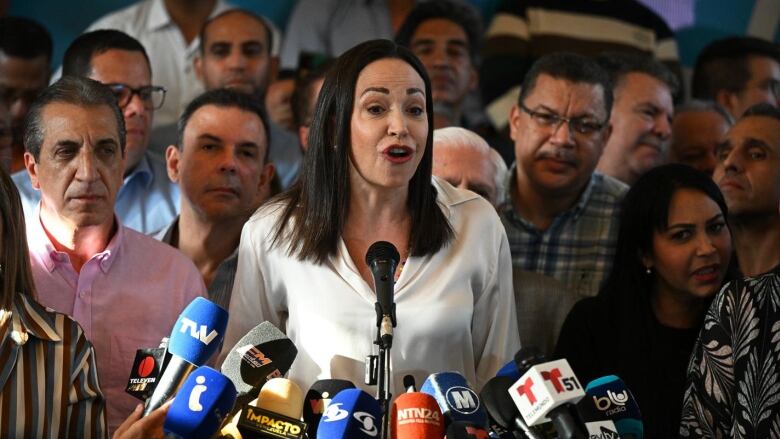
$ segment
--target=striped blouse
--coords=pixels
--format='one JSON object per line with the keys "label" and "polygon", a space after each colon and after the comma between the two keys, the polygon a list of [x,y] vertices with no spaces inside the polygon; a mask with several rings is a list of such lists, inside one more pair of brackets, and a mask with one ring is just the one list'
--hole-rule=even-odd
{"label": "striped blouse", "polygon": [[105,402],[99,386],[92,344],[86,339],[80,326],[67,316],[46,309],[26,295],[18,294],[10,318],[0,310],[0,334],[4,335],[0,341],[0,438],[103,438],[107,436],[105,416]]}

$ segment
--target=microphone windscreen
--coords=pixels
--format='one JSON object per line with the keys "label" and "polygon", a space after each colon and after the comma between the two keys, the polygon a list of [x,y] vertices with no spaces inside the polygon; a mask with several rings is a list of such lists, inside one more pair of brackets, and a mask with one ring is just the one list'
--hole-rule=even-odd
{"label": "microphone windscreen", "polygon": [[642,439],[644,429],[639,407],[635,399],[623,381],[615,375],[608,375],[591,381],[585,388],[586,398],[590,400],[598,411],[606,419],[613,421],[621,437],[625,435],[632,435],[638,439]]}
{"label": "microphone windscreen", "polygon": [[397,249],[392,243],[385,241],[377,241],[370,246],[366,254],[366,264],[370,266],[376,261],[393,261],[395,267],[400,262],[400,255]]}
{"label": "microphone windscreen", "polygon": [[555,410],[559,407],[576,403],[586,394],[565,358],[530,367],[519,380],[512,384],[509,393],[525,423],[529,426],[537,425],[552,420],[546,416],[554,410],[559,414],[555,418],[567,423],[556,425],[556,429],[572,425],[568,424],[569,416],[563,416],[565,409]]}
{"label": "microphone windscreen", "polygon": [[541,350],[534,346],[527,346],[518,350],[515,355],[514,360],[519,375],[521,376],[527,372],[532,366],[547,362],[547,358]]}
{"label": "microphone windscreen", "polygon": [[259,388],[268,380],[275,377],[280,377],[287,373],[297,354],[297,350],[292,341],[271,323],[266,321],[259,324],[240,339],[225,358],[221,366],[222,373],[232,380],[235,385],[239,395],[239,399],[251,400],[256,396]]}
{"label": "microphone windscreen", "polygon": [[489,434],[483,427],[466,422],[458,421],[450,424],[446,431],[446,439],[489,439]]}
{"label": "microphone windscreen", "polygon": [[515,361],[511,361],[506,363],[503,367],[496,372],[496,376],[501,376],[510,378],[513,382],[517,380],[522,376],[519,370]]}
{"label": "microphone windscreen", "polygon": [[341,391],[346,389],[355,388],[354,384],[350,381],[337,379],[325,379],[314,382],[305,397],[303,405],[303,420],[307,424],[308,428],[309,437],[316,438],[317,428],[319,423],[325,410],[330,403],[332,398]]}
{"label": "microphone windscreen", "polygon": [[487,416],[478,396],[473,390],[465,378],[458,372],[443,372],[430,375],[423,384],[420,391],[434,397],[447,422],[462,421],[483,426],[487,425]]}
{"label": "microphone windscreen", "polygon": [[272,378],[261,389],[257,400],[248,405],[243,406],[241,410],[221,432],[233,434],[229,426],[234,425],[236,430],[245,438],[262,438],[279,437],[289,439],[298,439],[303,437],[307,424],[300,422],[301,408],[303,400],[303,393],[299,386],[292,381],[284,378]]}
{"label": "microphone windscreen", "polygon": [[490,418],[494,423],[503,428],[509,430],[515,430],[515,419],[520,415],[509,393],[509,389],[516,380],[505,376],[497,376],[490,379],[481,390],[480,395],[481,400]]}
{"label": "microphone windscreen", "polygon": [[297,384],[290,380],[285,378],[273,378],[263,385],[259,393],[256,406],[259,408],[291,418],[297,419],[301,418],[303,399],[303,393],[301,389]]}
{"label": "microphone windscreen", "polygon": [[226,377],[215,370],[205,366],[201,366],[190,374],[175,397],[164,421],[164,432],[184,438],[210,438],[218,429],[225,417],[229,413],[236,401],[236,391],[231,381]]}
{"label": "microphone windscreen", "polygon": [[317,430],[317,439],[374,439],[378,437],[381,427],[381,416],[379,402],[367,393],[359,389],[345,389],[333,397],[321,420]]}
{"label": "microphone windscreen", "polygon": [[416,439],[441,438],[444,434],[444,423],[443,416],[435,399],[426,393],[418,392],[409,392],[399,395],[395,400],[391,409],[390,429],[392,439]]}
{"label": "microphone windscreen", "polygon": [[196,365],[204,364],[218,349],[224,335],[228,319],[228,312],[214,303],[202,297],[197,297],[181,313],[175,324],[169,340],[168,351],[190,363]]}

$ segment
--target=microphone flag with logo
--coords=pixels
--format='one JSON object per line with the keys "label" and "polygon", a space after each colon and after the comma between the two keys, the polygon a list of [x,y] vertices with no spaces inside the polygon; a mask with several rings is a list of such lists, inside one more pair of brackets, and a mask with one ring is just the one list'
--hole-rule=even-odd
{"label": "microphone flag with logo", "polygon": [[168,351],[171,357],[156,385],[152,394],[146,402],[143,415],[146,416],[174,395],[187,376],[194,368],[203,364],[214,354],[219,347],[225,332],[228,319],[228,312],[214,303],[202,297],[197,297],[183,310],[173,328],[168,345]]}
{"label": "microphone flag with logo", "polygon": [[424,382],[420,391],[431,395],[436,401],[445,418],[445,424],[456,421],[462,421],[483,426],[487,426],[487,416],[478,396],[474,391],[464,376],[457,372],[443,372],[431,374]]}
{"label": "microphone flag with logo", "polygon": [[621,437],[631,435],[638,439],[643,437],[644,429],[640,409],[634,397],[623,381],[615,375],[608,375],[591,381],[586,387],[586,398],[605,419],[612,421]]}
{"label": "microphone flag with logo", "polygon": [[407,392],[398,396],[393,403],[390,413],[391,439],[415,439],[438,438],[444,436],[444,417],[435,399],[426,393],[418,392]]}
{"label": "microphone flag with logo", "polygon": [[261,387],[270,379],[282,377],[290,368],[297,355],[297,349],[291,340],[270,322],[265,321],[256,326],[246,334],[230,349],[221,366],[222,373],[233,381],[238,393],[238,408],[256,398]]}
{"label": "microphone flag with logo", "polygon": [[226,377],[215,370],[206,366],[201,366],[192,372],[183,383],[172,403],[164,423],[164,432],[183,438],[209,438],[213,436],[235,403],[236,399],[236,391],[231,381]]}
{"label": "microphone flag with logo", "polygon": [[355,388],[354,384],[348,380],[334,379],[325,379],[314,382],[305,397],[303,405],[303,418],[308,427],[308,435],[313,438],[316,437],[318,425],[324,413],[331,401],[333,397],[341,391],[346,389]]}
{"label": "microphone flag with logo", "polygon": [[379,402],[367,393],[359,389],[345,389],[333,397],[321,420],[317,430],[317,439],[376,439],[380,437],[381,417],[381,411]]}

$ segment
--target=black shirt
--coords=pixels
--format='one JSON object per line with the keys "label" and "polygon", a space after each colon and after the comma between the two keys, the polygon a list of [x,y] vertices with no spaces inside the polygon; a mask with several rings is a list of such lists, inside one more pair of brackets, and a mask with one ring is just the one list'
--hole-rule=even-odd
{"label": "black shirt", "polygon": [[677,437],[679,428],[687,366],[699,329],[677,329],[664,326],[657,321],[648,300],[642,301],[632,298],[616,298],[604,295],[582,300],[575,305],[563,325],[555,351],[554,358],[566,358],[584,387],[593,379],[612,374],[621,378],[632,393],[639,406],[644,426],[644,437],[648,439]]}

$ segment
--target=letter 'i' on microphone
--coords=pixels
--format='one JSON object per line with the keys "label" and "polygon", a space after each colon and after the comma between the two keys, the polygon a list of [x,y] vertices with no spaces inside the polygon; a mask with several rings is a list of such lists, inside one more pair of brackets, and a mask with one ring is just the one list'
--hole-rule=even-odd
{"label": "letter 'i' on microphone", "polygon": [[238,393],[238,401],[237,408],[255,399],[261,387],[270,379],[281,377],[288,371],[297,355],[297,350],[292,341],[270,322],[262,322],[245,335],[232,347],[221,366],[221,372],[233,381]]}
{"label": "letter 'i' on microphone", "polygon": [[586,398],[605,419],[612,421],[621,437],[643,438],[643,424],[640,409],[634,397],[623,381],[615,375],[608,375],[591,381],[586,388]]}
{"label": "letter 'i' on microphone", "polygon": [[174,399],[165,419],[164,428],[165,432],[181,438],[210,438],[216,432],[226,416],[232,408],[236,400],[236,391],[231,381],[226,377],[215,370],[205,366],[201,366],[190,374],[185,381]]}
{"label": "letter 'i' on microphone", "polygon": [[214,303],[202,297],[197,297],[183,310],[173,328],[168,345],[168,349],[171,357],[144,408],[143,417],[160,407],[168,399],[173,396],[191,371],[197,366],[204,364],[217,350],[223,338],[228,319],[228,312]]}
{"label": "letter 'i' on microphone", "polygon": [[300,421],[303,401],[303,393],[299,386],[290,380],[283,378],[273,378],[263,386],[257,400],[252,404],[244,406],[238,417],[237,429],[243,439],[266,438],[278,438],[299,439],[303,438],[306,430],[306,424]]}
{"label": "letter 'i' on microphone", "polygon": [[347,389],[340,392],[332,399],[321,420],[317,432],[317,439],[379,439],[381,422],[381,412],[379,402],[367,393],[359,389]]}
{"label": "letter 'i' on microphone", "polygon": [[303,405],[303,418],[307,426],[308,435],[311,439],[316,437],[318,425],[332,398],[341,391],[346,389],[355,388],[354,384],[350,381],[337,379],[326,379],[315,381],[307,393]]}
{"label": "letter 'i' on microphone", "polygon": [[449,422],[462,421],[483,426],[487,426],[487,416],[478,396],[472,389],[467,380],[459,372],[442,372],[429,375],[419,391],[433,396],[444,416],[446,426]]}
{"label": "letter 'i' on microphone", "polygon": [[545,422],[552,421],[560,437],[585,437],[585,433],[570,411],[570,407],[584,396],[584,392],[577,379],[566,360],[558,360],[532,366],[521,378],[510,387],[509,392],[526,424],[530,426],[538,425]]}
{"label": "letter 'i' on microphone", "polygon": [[489,435],[487,431],[480,426],[471,424],[467,422],[459,421],[451,423],[446,432],[446,439],[488,439]]}
{"label": "letter 'i' on microphone", "polygon": [[443,416],[435,399],[430,395],[419,392],[408,392],[400,395],[395,399],[390,412],[390,427],[392,439],[416,439],[441,438],[444,434],[444,421]]}

